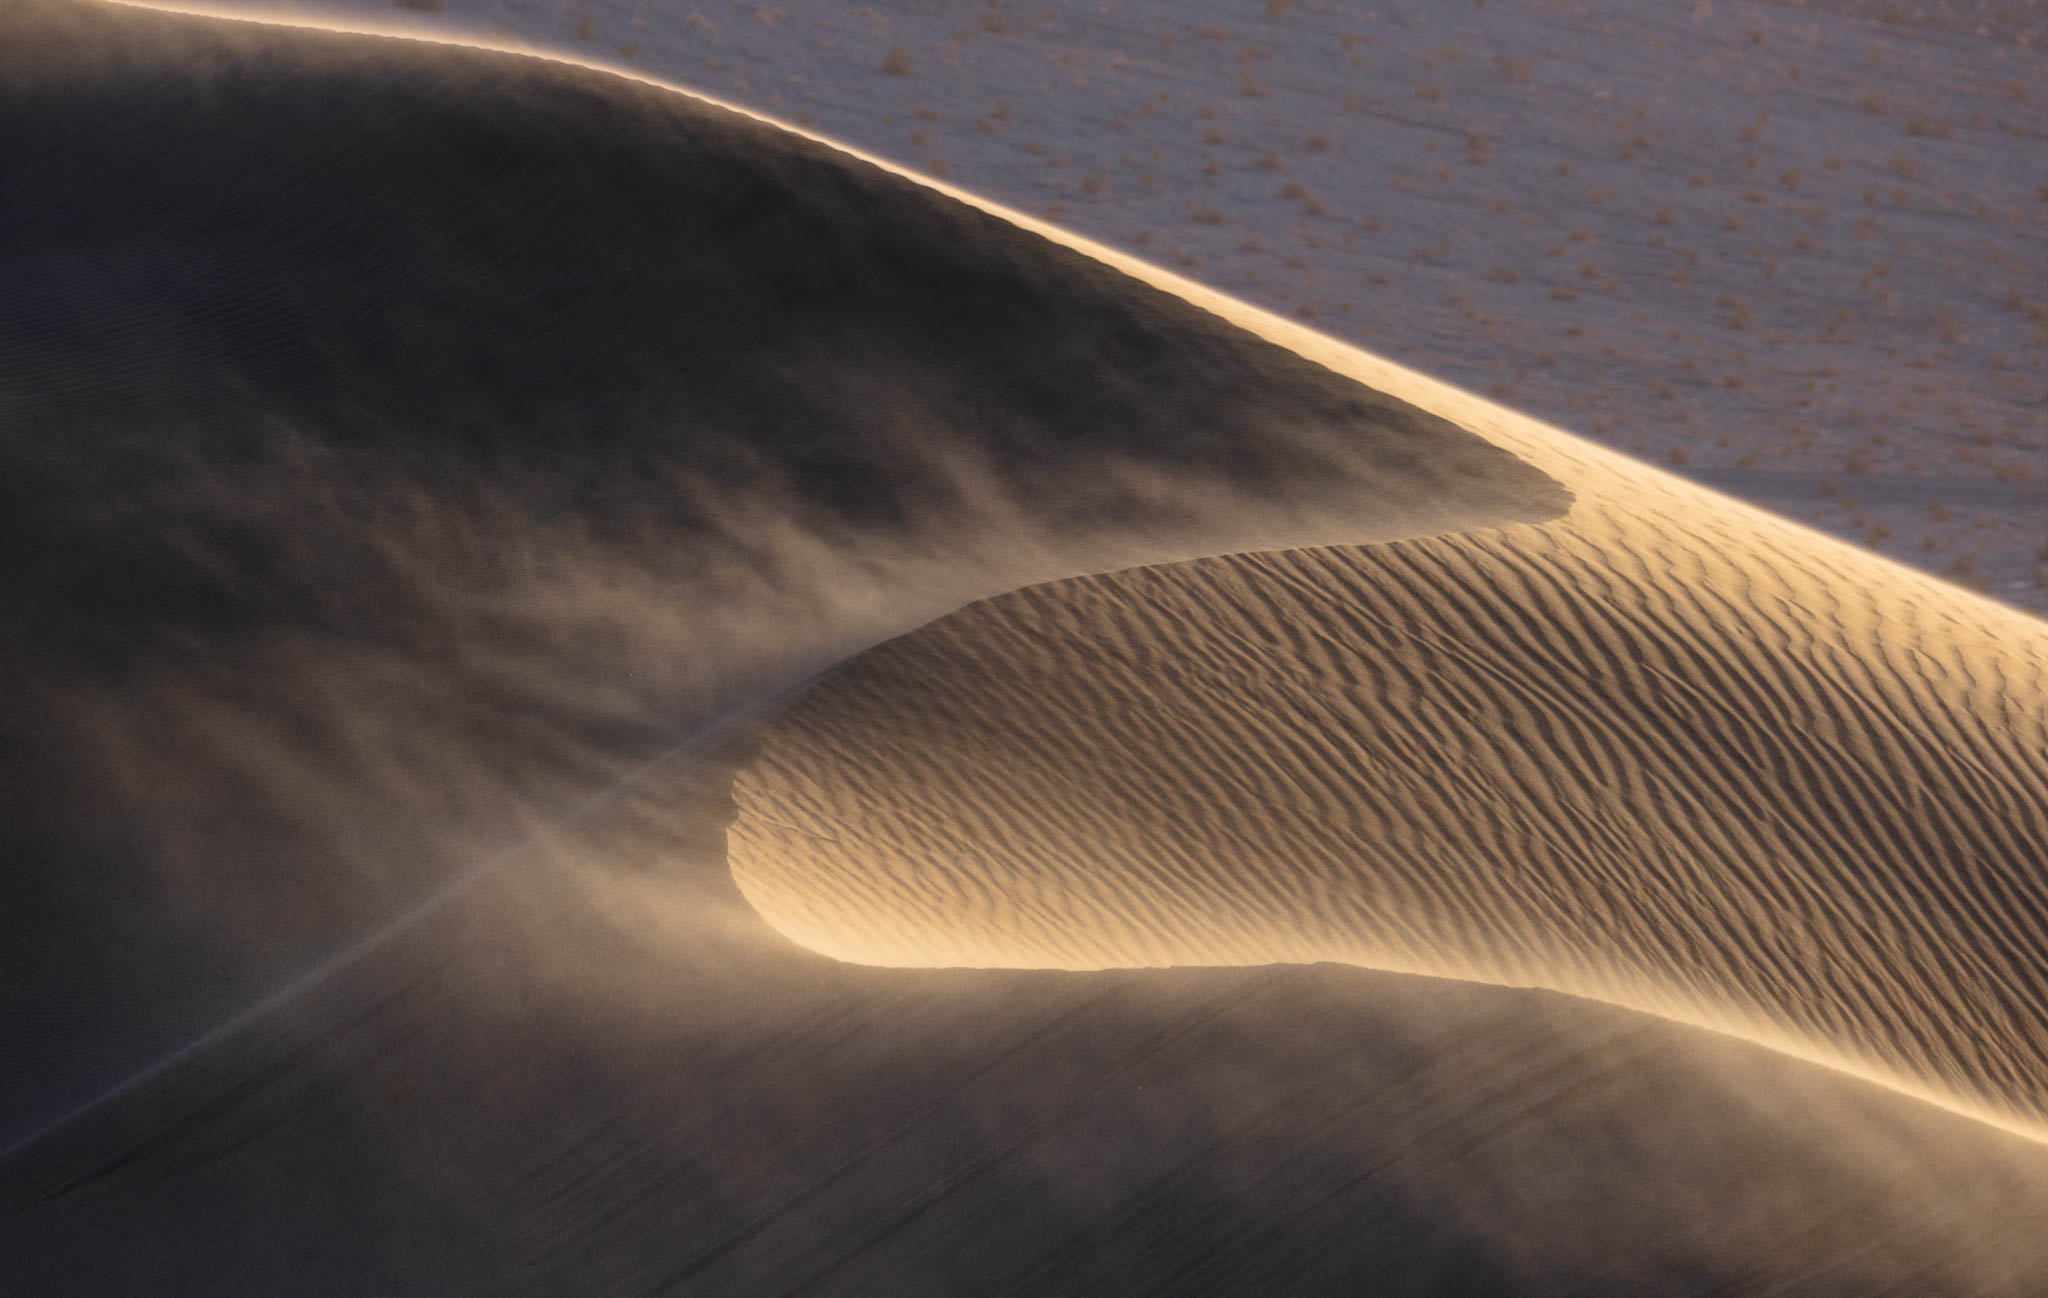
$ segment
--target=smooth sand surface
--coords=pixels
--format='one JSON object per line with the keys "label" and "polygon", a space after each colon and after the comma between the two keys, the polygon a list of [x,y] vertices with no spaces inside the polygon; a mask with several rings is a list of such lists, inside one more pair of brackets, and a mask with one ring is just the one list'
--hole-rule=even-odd
{"label": "smooth sand surface", "polygon": [[840,151],[709,103],[586,68],[504,53],[57,0],[12,5],[0,77],[21,144],[9,162],[0,398],[9,414],[8,539],[37,557],[7,573],[10,599],[83,623],[80,598],[215,609],[303,575],[271,572],[218,520],[182,548],[136,539],[112,562],[108,495],[132,510],[221,510],[198,493],[297,469],[278,446],[309,442],[334,476],[385,487],[493,488],[540,518],[595,514],[615,535],[650,527],[703,548],[768,550],[776,522],[878,549],[943,534],[949,567],[990,566],[981,594],[1029,580],[1327,534],[1372,541],[1557,514],[1569,502],[1552,482],[1461,430],[1332,375],[1172,296]]}
{"label": "smooth sand surface", "polygon": [[[1973,1294],[2023,1297],[2047,1265],[2048,1166],[2024,1136],[1673,1018],[1703,1019],[1902,1083],[1962,1058],[1934,1098],[2019,1109],[2027,1039],[2025,924],[1938,905],[2028,884],[2009,847],[2038,827],[2010,768],[2040,763],[2039,623],[1832,545],[1140,264],[679,95],[554,62],[38,0],[8,12],[0,70],[9,151],[0,172],[5,485],[0,806],[9,956],[0,1247],[11,1283],[46,1293],[541,1294]],[[1955,876],[1904,857],[1881,876],[1823,816],[1846,783],[1881,818],[1886,755],[1857,736],[1897,720],[1932,818],[1988,809]],[[1779,836],[1713,819],[1743,774],[1711,727],[1659,766],[1651,738],[1756,698],[1749,752],[1820,777]],[[1204,556],[997,595],[855,660],[747,746],[714,757],[677,748],[839,655],[1025,582]],[[1081,965],[1329,959],[1420,968],[1421,934],[1446,973],[1560,985],[1624,1004],[1346,966],[1067,971],[875,968],[841,960]],[[1412,855],[1254,863],[1241,843],[1300,844],[1369,823],[1469,853],[1429,894]],[[1808,1021],[1771,1019],[1807,965],[1724,917],[1775,881],[1782,928],[1838,942]],[[1586,862],[1544,817],[1663,836],[1660,874],[1623,889],[1619,848]],[[1699,813],[1636,821],[1589,776],[1634,755],[1642,788],[1688,791]],[[1919,980],[1882,976],[1856,918],[1931,945]],[[1190,886],[1160,886],[1144,847],[1172,842]],[[1360,742],[1367,701],[1423,723]],[[1764,841],[1804,851],[1771,869],[1724,846]],[[999,859],[1058,830],[1070,856]],[[1802,911],[1833,868],[1859,886]],[[1426,663],[1405,632],[1455,631]],[[1903,1029],[1869,1050],[1875,1002]],[[1985,999],[1932,1012],[1940,985]],[[1527,720],[1460,722],[1468,703]]]}

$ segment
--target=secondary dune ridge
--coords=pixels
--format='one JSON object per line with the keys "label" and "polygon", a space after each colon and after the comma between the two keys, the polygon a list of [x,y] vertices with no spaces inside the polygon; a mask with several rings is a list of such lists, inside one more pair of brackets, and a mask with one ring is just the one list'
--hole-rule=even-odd
{"label": "secondary dune ridge", "polygon": [[870,653],[766,729],[761,760],[741,777],[733,865],[750,898],[786,933],[851,960],[1069,966],[1331,959],[1570,990],[1757,1037],[2043,1138],[2048,1132],[2048,879],[2048,626],[1266,317],[1238,316],[1342,371],[1485,433],[1570,486],[1580,503],[1560,522],[1399,544],[1236,556],[1075,580],[992,599]]}
{"label": "secondary dune ridge", "polygon": [[360,965],[0,1170],[0,1248],[32,1291],[125,1293],[805,1295],[1357,1295],[1681,1298],[1711,1293],[2031,1298],[2048,1252],[2036,1228],[2048,1199],[2038,1146],[1942,1110],[1733,1039],[1575,997],[1328,965],[1093,972],[871,968],[817,958],[673,885],[679,861],[710,879],[724,867],[716,842],[680,842],[671,805],[631,835],[606,835],[600,877],[648,852],[641,886],[593,909],[574,868],[501,875]]}
{"label": "secondary dune ridge", "polygon": [[[725,898],[704,901],[724,863],[685,824],[702,791],[645,790],[626,801],[648,831],[640,861],[631,834],[548,813],[604,784],[769,652],[827,655],[1058,567],[1299,540],[1353,510],[1354,540],[1553,515],[1577,491],[1580,505],[1557,525],[1366,549],[1242,555],[1033,588],[967,609],[846,669],[765,743],[767,757],[740,785],[739,879],[769,918],[796,932],[817,897],[839,922],[804,935],[826,952],[866,959],[899,929],[904,964],[1014,943],[1021,895],[1091,949],[1038,951],[1048,964],[1153,962],[1169,938],[1200,963],[1241,957],[1246,920],[1325,938],[1314,914],[1254,894],[1259,877],[1222,860],[1223,922],[1135,916],[1138,887],[1093,912],[1045,877],[956,879],[981,894],[935,922],[874,874],[848,897],[849,863],[931,870],[920,829],[899,852],[867,853],[859,835],[914,810],[907,781],[874,804],[801,819],[881,771],[982,749],[941,726],[878,755],[820,722],[882,700],[916,711],[933,679],[886,680],[886,664],[969,643],[985,662],[1039,667],[1124,629],[1154,676],[1161,734],[1227,771],[1239,685],[1170,699],[1197,651],[1250,672],[1322,670],[1330,655],[1280,644],[1247,654],[1267,612],[1217,614],[1214,591],[1293,602],[1291,627],[1327,639],[1334,623],[1376,612],[1484,637],[1506,635],[1457,601],[1496,585],[1543,619],[1512,628],[1592,624],[1600,610],[1540,582],[1528,556],[1623,591],[1608,562],[1635,565],[1653,664],[1698,687],[1741,693],[1677,654],[1684,599],[1734,571],[1782,596],[1833,601],[1795,629],[1850,670],[1907,642],[1864,624],[1882,612],[1922,629],[1930,664],[1908,655],[1901,670],[1954,673],[1955,689],[1897,699],[1866,683],[1820,703],[1848,708],[1873,696],[1929,708],[1983,759],[1975,728],[2020,736],[2006,745],[2025,763],[2037,695],[1991,675],[2037,659],[2026,621],[2001,622],[1945,587],[1855,594],[1883,568],[1147,268],[1105,260],[1278,345],[1245,363],[1285,368],[1282,396],[1342,413],[1349,375],[1414,404],[1376,406],[1419,437],[1418,457],[1474,431],[1496,444],[1478,479],[1421,464],[1415,477],[1319,479],[1345,439],[1314,438],[1273,491],[1203,493],[1203,473],[1135,476],[1159,512],[1123,507],[1134,498],[1112,481],[1099,528],[1043,515],[1029,464],[1005,479],[997,456],[994,525],[961,547],[986,466],[911,477],[908,521],[803,491],[773,472],[738,479],[767,503],[758,513],[690,483],[732,486],[717,457],[629,434],[579,442],[562,463],[489,419],[423,447],[419,430],[460,409],[367,373],[386,404],[335,410],[282,405],[295,431],[273,455],[263,416],[303,389],[219,340],[175,329],[159,358],[172,378],[196,356],[252,381],[166,408],[46,385],[48,370],[19,369],[13,398],[36,417],[7,448],[79,515],[23,493],[30,508],[7,541],[64,560],[66,580],[17,571],[4,588],[17,677],[33,684],[3,717],[10,862],[79,867],[90,885],[161,877],[166,856],[197,868],[192,885],[227,884],[238,858],[292,888],[319,881],[371,911],[486,848],[501,817],[548,835],[544,860],[632,911],[638,937],[664,949],[643,963],[548,870],[528,879],[545,903],[520,923],[495,903],[454,906],[362,966],[341,1003],[305,996],[172,1075],[90,1111],[6,1165],[7,1233],[52,1286],[101,1290],[980,1292],[1006,1276],[1016,1293],[1117,1284],[1184,1293],[1193,1276],[1217,1291],[1354,1291],[1359,1268],[1404,1268],[1423,1292],[1695,1292],[1706,1275],[1735,1288],[1867,1293],[1885,1286],[2023,1293],[2032,1167],[1995,1133],[1770,1067],[1673,1103],[1693,1058],[1685,1032],[1488,987],[1445,991],[1339,970],[1091,975],[855,969],[803,957]],[[6,270],[61,305],[67,275],[93,300],[157,325],[189,308],[122,250],[7,246]],[[551,357],[505,319],[448,309],[440,337],[456,340],[419,366],[420,387],[476,385],[469,366]],[[189,453],[123,461],[130,470],[68,485],[79,429],[194,437]],[[1043,713],[1071,683],[1073,722],[1145,693],[1111,660],[1037,680]],[[1058,763],[1108,788],[1119,774],[1087,736],[1016,772],[1026,781],[962,812],[1015,818],[1037,780]],[[362,63],[322,74],[335,99],[386,95],[383,47],[320,44]],[[228,927],[205,929],[208,956],[279,917],[239,885]],[[13,941],[74,941],[107,961],[132,955],[101,917]],[[763,812],[843,840],[836,858],[809,841],[764,861]],[[953,681],[968,731],[1009,701],[972,669]],[[1456,945],[1493,912],[1436,917],[1465,974],[1505,977]],[[1159,625],[1124,586],[1166,591],[1208,628]],[[502,106],[503,84],[460,78],[461,50],[412,65]],[[249,83],[286,101],[306,91],[307,64],[272,65]],[[773,374],[734,377],[753,414],[788,413]],[[1926,1187],[1994,1168],[2005,1193],[1930,1199]],[[408,182],[430,204],[464,188],[462,174],[421,166]],[[376,311],[314,322],[315,342],[375,331]],[[77,337],[43,354],[125,362],[137,353]],[[1813,1096],[1757,1118],[1756,1077]],[[1527,673],[1493,690],[1532,716],[1547,697]],[[1777,1228],[1823,1185],[1850,1207]],[[17,997],[76,985],[32,958]],[[1997,773],[1945,792],[1951,809],[1998,794]],[[884,228],[925,192],[905,184],[871,210]],[[149,581],[99,590],[141,543]],[[1032,647],[1005,642],[1014,609],[1041,609]],[[935,808],[987,771],[928,776]],[[376,175],[374,150],[335,157],[332,178]],[[133,145],[132,106],[84,135]],[[133,529],[167,519],[186,542],[155,551]],[[646,471],[621,487],[605,475],[623,444]],[[1672,952],[1646,943],[1644,983],[1669,979]],[[177,980],[138,981],[166,1021]],[[1193,374],[1179,409],[1205,415],[1214,397]],[[894,464],[889,428],[850,459]],[[1077,786],[1067,804],[1077,827],[1102,805]],[[1323,513],[1293,512],[1295,490],[1326,488]],[[1554,931],[1538,972],[1572,971]],[[1001,218],[968,236],[1009,255]],[[1157,300],[1111,282],[1112,310]],[[1694,1226],[1680,1205],[1705,1194],[1717,1209]],[[1377,647],[1398,668],[1409,648],[1390,630]],[[184,318],[218,323],[235,293]],[[1146,823],[1135,797],[1114,809],[1120,824]],[[1690,574],[1701,536],[1727,542]],[[184,417],[230,411],[230,433]],[[1032,1256],[1046,1228],[1072,1245]],[[145,202],[127,210],[143,228],[162,213]],[[1612,978],[1613,953],[1597,952],[1592,972]]]}

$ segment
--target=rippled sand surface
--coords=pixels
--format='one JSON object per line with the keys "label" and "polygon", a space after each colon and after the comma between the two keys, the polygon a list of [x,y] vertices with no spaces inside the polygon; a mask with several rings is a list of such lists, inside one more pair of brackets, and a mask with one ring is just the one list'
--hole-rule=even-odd
{"label": "rippled sand surface", "polygon": [[734,865],[750,896],[786,933],[845,958],[881,962],[1087,967],[1328,959],[1559,988],[1745,1033],[2042,1134],[2048,1104],[2048,625],[1329,345],[1326,361],[1487,433],[1571,486],[1580,503],[1560,522],[1390,545],[1247,554],[1047,584],[983,602],[864,656],[766,732],[762,762],[742,779]]}

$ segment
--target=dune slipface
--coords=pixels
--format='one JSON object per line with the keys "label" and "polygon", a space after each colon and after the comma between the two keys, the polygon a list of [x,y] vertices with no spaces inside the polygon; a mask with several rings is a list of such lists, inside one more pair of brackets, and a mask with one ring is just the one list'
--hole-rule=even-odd
{"label": "dune slipface", "polygon": [[912,964],[1100,966],[1332,960],[1569,990],[1756,1037],[2034,1134],[2048,1130],[2048,625],[1362,356],[1320,343],[1328,363],[1492,436],[1570,486],[1581,502],[1558,523],[1396,544],[1237,555],[1050,584],[989,600],[866,654],[765,731],[761,761],[741,778],[732,862],[746,894],[785,933],[848,960]]}

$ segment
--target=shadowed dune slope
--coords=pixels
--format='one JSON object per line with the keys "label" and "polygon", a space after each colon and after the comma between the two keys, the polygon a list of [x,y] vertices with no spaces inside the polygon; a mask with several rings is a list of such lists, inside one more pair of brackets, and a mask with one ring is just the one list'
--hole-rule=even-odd
{"label": "shadowed dune slope", "polygon": [[0,1163],[0,1249],[16,1291],[158,1298],[229,1294],[737,1298],[1359,1297],[1468,1298],[2034,1298],[2048,1263],[2048,1159],[2023,1138],[1750,1044],[1578,998],[1336,966],[1088,972],[872,968],[827,961],[776,939],[729,886],[716,836],[691,835],[670,796],[656,796],[574,836],[602,867],[498,875],[381,951]]}
{"label": "shadowed dune slope", "polygon": [[[2047,1260],[2048,1165],[2029,1141],[1743,1042],[1580,999],[1335,966],[1083,972],[870,968],[823,960],[778,939],[729,885],[721,843],[689,786],[718,783],[712,771],[643,789],[603,817],[557,828],[537,869],[502,872],[381,948],[36,1140],[0,1155],[0,1252],[24,1292],[107,1295],[690,1295],[694,1298],[1117,1295],[1355,1298],[1361,1291],[1435,1298],[1693,1298],[1702,1293],[1813,1298],[2031,1298]],[[279,849],[324,852],[317,833]]]}
{"label": "shadowed dune slope", "polygon": [[766,729],[760,762],[741,776],[733,865],[746,894],[787,934],[849,960],[913,964],[1102,966],[1333,960],[1568,990],[1758,1037],[2042,1137],[2048,1111],[2048,626],[1353,352],[1354,373],[1488,433],[1567,483],[1580,502],[1558,523],[1387,545],[1230,556],[1048,584],[988,600],[868,653]]}

